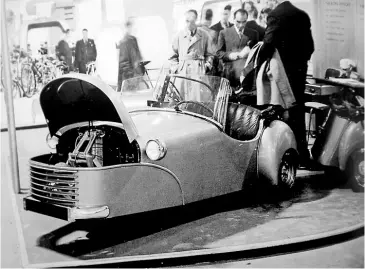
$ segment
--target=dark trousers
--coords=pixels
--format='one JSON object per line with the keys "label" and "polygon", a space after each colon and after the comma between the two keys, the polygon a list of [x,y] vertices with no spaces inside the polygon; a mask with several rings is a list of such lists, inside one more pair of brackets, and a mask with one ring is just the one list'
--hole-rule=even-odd
{"label": "dark trousers", "polygon": [[299,154],[301,159],[304,160],[310,157],[306,137],[305,114],[304,97],[306,78],[307,70],[307,66],[305,63],[305,67],[297,68],[299,67],[292,67],[288,68],[287,75],[295,97],[297,105],[289,109],[289,117],[287,123],[293,131],[297,142],[297,146]]}
{"label": "dark trousers", "polygon": [[78,68],[79,72],[79,73],[83,73],[86,74],[86,63],[84,62],[75,62],[75,68]]}

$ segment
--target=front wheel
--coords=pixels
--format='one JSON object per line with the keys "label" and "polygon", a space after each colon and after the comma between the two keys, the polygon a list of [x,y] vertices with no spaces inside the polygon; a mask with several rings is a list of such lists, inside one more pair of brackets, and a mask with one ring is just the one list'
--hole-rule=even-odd
{"label": "front wheel", "polygon": [[346,169],[346,174],[347,176],[352,189],[355,192],[364,192],[364,149],[361,149],[356,151],[350,156]]}
{"label": "front wheel", "polygon": [[283,189],[290,189],[294,186],[296,178],[296,174],[298,165],[298,156],[297,152],[293,149],[288,149],[290,150],[286,151],[282,158],[281,162],[279,166],[278,177],[278,186]]}

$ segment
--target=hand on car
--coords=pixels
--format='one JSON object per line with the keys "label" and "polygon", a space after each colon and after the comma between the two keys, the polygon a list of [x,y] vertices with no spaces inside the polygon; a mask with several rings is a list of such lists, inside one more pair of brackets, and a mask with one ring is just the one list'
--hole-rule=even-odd
{"label": "hand on car", "polygon": [[206,62],[208,63],[205,63],[205,70],[206,72],[211,70],[211,66],[212,67],[210,63]]}
{"label": "hand on car", "polygon": [[243,51],[239,52],[239,57],[242,58],[246,58],[250,52],[250,48],[247,46],[246,46],[241,50]]}
{"label": "hand on car", "polygon": [[231,53],[230,53],[228,57],[229,57],[230,60],[234,60],[233,61],[238,59],[239,57],[239,53],[237,52],[233,52]]}

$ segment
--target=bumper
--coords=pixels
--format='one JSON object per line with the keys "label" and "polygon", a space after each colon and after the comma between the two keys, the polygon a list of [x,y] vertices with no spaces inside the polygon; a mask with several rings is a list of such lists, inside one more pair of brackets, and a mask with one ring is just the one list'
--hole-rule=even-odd
{"label": "bumper", "polygon": [[29,196],[23,199],[23,205],[25,210],[30,211],[49,216],[68,221],[72,221],[82,219],[102,219],[108,217],[110,212],[108,206],[93,207],[87,208],[72,208],[64,206],[46,203],[37,200]]}

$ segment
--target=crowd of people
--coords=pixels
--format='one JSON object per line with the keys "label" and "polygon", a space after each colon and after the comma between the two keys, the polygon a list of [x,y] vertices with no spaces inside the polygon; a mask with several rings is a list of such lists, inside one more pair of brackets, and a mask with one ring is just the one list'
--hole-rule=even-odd
{"label": "crowd of people", "polygon": [[[294,105],[287,107],[288,113],[287,122],[293,131],[296,138],[302,166],[310,166],[310,161],[305,132],[304,94],[307,70],[307,64],[314,50],[314,42],[312,36],[310,18],[306,13],[293,5],[290,1],[276,0],[267,0],[268,6],[258,9],[253,1],[245,1],[240,9],[234,10],[228,4],[222,11],[220,21],[212,26],[213,11],[209,9],[205,10],[202,21],[198,24],[198,14],[196,10],[188,10],[185,14],[185,28],[177,33],[172,43],[172,53],[169,58],[170,66],[170,73],[178,73],[183,75],[198,74],[205,74],[224,77],[228,79],[234,91],[232,99],[237,102],[251,104],[256,103],[256,85],[255,81],[259,72],[263,65],[270,65],[270,59],[274,57],[279,58],[285,74],[279,74],[280,82],[284,81],[293,95]],[[119,50],[118,89],[120,90],[123,80],[143,75],[145,66],[141,65],[142,59],[137,40],[132,34],[133,20],[128,20],[125,24],[125,34],[117,46]],[[74,66],[81,73],[85,73],[85,67],[88,62],[96,60],[97,53],[94,41],[88,38],[88,30],[83,29],[83,38],[76,43]],[[66,41],[61,40],[59,44],[59,54],[72,69],[72,55]],[[250,55],[253,49],[257,52],[254,59]],[[233,22],[228,21],[233,13]],[[249,66],[247,59],[251,57]],[[67,32],[65,37],[67,41]]]}
{"label": "crowd of people", "polygon": [[[265,7],[259,12],[252,1],[245,1],[241,8],[233,12],[233,23],[229,22],[230,15],[232,8],[228,4],[222,11],[222,19],[216,24],[211,27],[212,10],[206,10],[203,21],[199,26],[196,22],[198,18],[196,10],[188,10],[185,15],[186,28],[178,33],[172,44],[173,52],[171,58],[171,73],[194,74],[208,74],[225,77],[229,80],[234,92],[232,100],[251,105],[256,104],[258,92],[255,92],[257,76],[263,65],[269,65],[275,54],[275,60],[279,60],[282,66],[271,72],[282,72],[278,75],[270,74],[278,77],[279,88],[279,94],[291,97],[291,102],[287,109],[287,122],[293,131],[296,138],[300,158],[299,162],[301,166],[310,168],[311,164],[306,138],[304,99],[304,95],[308,63],[314,50],[314,43],[311,31],[311,24],[308,14],[294,6],[290,1],[276,0],[269,0],[271,7]],[[253,47],[257,53],[253,65],[247,65],[246,62]],[[285,85],[285,91],[280,92],[281,85]],[[251,79],[251,83],[247,83],[247,79]],[[258,50],[256,44],[260,45]]]}

